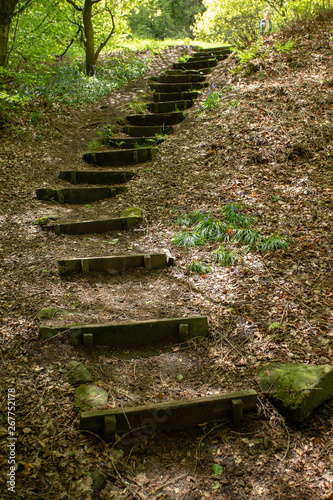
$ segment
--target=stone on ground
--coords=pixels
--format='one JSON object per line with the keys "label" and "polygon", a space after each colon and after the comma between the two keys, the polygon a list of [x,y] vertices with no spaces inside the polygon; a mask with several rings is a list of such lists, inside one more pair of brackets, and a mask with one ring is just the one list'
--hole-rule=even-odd
{"label": "stone on ground", "polygon": [[100,406],[104,406],[108,401],[108,394],[105,390],[94,385],[89,384],[85,384],[78,387],[75,392],[74,397],[74,404],[76,408],[80,411],[88,411],[95,407]]}
{"label": "stone on ground", "polygon": [[129,208],[125,208],[121,213],[121,217],[142,217],[142,211],[140,208],[136,207],[127,207]]}
{"label": "stone on ground", "polygon": [[71,361],[66,367],[64,371],[72,385],[76,385],[90,383],[93,379],[92,375],[85,365],[81,362],[75,361]]}
{"label": "stone on ground", "polygon": [[315,409],[325,401],[333,396],[333,366],[327,365],[284,364],[271,363],[263,368],[259,373],[259,381],[263,392],[267,393],[268,397],[274,406],[285,416],[295,423],[299,423],[306,419]]}

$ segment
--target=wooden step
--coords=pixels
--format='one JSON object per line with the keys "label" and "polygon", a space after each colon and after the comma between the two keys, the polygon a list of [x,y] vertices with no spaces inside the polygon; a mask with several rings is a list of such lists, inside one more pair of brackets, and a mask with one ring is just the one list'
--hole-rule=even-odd
{"label": "wooden step", "polygon": [[171,345],[177,343],[184,343],[199,337],[206,337],[208,334],[208,325],[206,316],[170,318],[137,322],[114,324],[72,325],[62,326],[51,326],[41,325],[39,329],[39,333],[44,340],[58,335],[65,332],[68,333],[70,342],[74,345],[83,345],[90,348],[98,346],[113,348],[127,348],[151,346],[162,346]]}
{"label": "wooden step", "polygon": [[241,391],[217,396],[203,397],[132,407],[111,408],[107,410],[81,412],[79,429],[100,436],[106,443],[115,440],[115,435],[125,434],[124,443],[129,439],[129,433],[133,433],[135,440],[153,433],[158,430],[168,432],[194,426],[208,422],[220,422],[231,420],[235,425],[239,425],[243,419],[244,413],[257,411],[257,391],[251,390]]}
{"label": "wooden step", "polygon": [[192,83],[180,83],[176,84],[160,83],[156,83],[150,84],[150,89],[158,93],[167,93],[184,92],[196,90],[201,90],[208,86],[208,82],[197,82]]}
{"label": "wooden step", "polygon": [[193,106],[193,100],[177,100],[175,101],[157,102],[153,102],[147,105],[148,110],[153,113],[167,113],[178,110],[185,110]]}
{"label": "wooden step", "polygon": [[136,173],[129,171],[77,171],[69,170],[67,171],[60,171],[59,175],[59,179],[69,182],[72,184],[100,184],[104,185],[111,184],[120,184],[128,182]]}
{"label": "wooden step", "polygon": [[113,187],[91,187],[69,188],[56,189],[44,188],[40,188],[36,190],[36,195],[37,199],[45,201],[57,201],[61,203],[82,204],[91,203],[100,200],[116,196],[118,194],[127,191],[127,187],[123,186],[117,186]]}
{"label": "wooden step", "polygon": [[87,153],[83,155],[83,158],[86,163],[93,164],[99,166],[119,166],[135,164],[144,162],[152,160],[157,153],[158,149],[154,147],[144,147],[140,148],[112,150],[92,153]]}
{"label": "wooden step", "polygon": [[186,74],[182,73],[184,74],[166,75],[161,75],[158,80],[159,83],[167,83],[171,84],[178,83],[187,83],[202,82],[206,79],[204,75],[194,74]]}
{"label": "wooden step", "polygon": [[200,53],[198,54],[206,53],[210,54],[227,53],[225,54],[231,53],[232,50],[231,47],[223,46],[219,46],[221,47],[206,48],[200,49],[196,52],[193,54]]}
{"label": "wooden step", "polygon": [[55,224],[51,226],[56,234],[68,234],[73,235],[84,234],[103,233],[111,231],[127,230],[142,222],[142,217],[120,217],[118,218],[114,218],[94,220],[72,222]]}
{"label": "wooden step", "polygon": [[132,137],[139,137],[139,136],[143,137],[152,136],[156,134],[164,135],[169,134],[173,132],[173,127],[168,125],[163,125],[165,126],[127,126],[123,127],[122,132]]}
{"label": "wooden step", "polygon": [[212,54],[214,53],[207,55],[206,53],[204,54],[199,54],[201,53],[194,55],[190,58],[189,58],[188,62],[199,61],[200,61],[213,58],[217,60],[217,61],[221,61],[227,59],[229,56],[229,54],[220,53],[216,54]]}
{"label": "wooden step", "polygon": [[159,137],[161,138],[153,137],[115,137],[104,140],[104,144],[118,149],[135,149],[143,147],[152,147],[163,142],[165,138]]}
{"label": "wooden step", "polygon": [[190,92],[181,92],[159,93],[157,92],[153,93],[153,98],[154,102],[164,102],[168,101],[185,100],[193,100],[197,98],[199,94],[200,93],[196,91],[192,91]]}
{"label": "wooden step", "polygon": [[144,114],[130,115],[125,118],[131,125],[140,126],[153,126],[174,125],[179,123],[185,119],[185,115],[181,112],[170,112],[172,113],[148,114]]}
{"label": "wooden step", "polygon": [[116,274],[123,273],[131,268],[144,267],[149,270],[172,265],[174,262],[174,258],[169,254],[165,252],[161,253],[139,254],[112,256],[108,256],[68,259],[57,259],[56,263],[59,274],[78,273],[88,274],[95,272],[100,272],[110,274]]}
{"label": "wooden step", "polygon": [[215,67],[218,63],[218,62],[215,58],[213,59],[206,59],[202,60],[185,62],[179,63],[173,63],[173,68],[176,69],[197,69],[208,68],[206,67],[211,68]]}

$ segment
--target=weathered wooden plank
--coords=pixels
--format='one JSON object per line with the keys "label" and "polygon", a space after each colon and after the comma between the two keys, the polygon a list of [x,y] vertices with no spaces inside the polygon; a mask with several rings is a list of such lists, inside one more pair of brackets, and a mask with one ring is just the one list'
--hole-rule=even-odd
{"label": "weathered wooden plank", "polygon": [[162,126],[127,126],[123,127],[122,131],[126,134],[132,137],[144,137],[151,136],[157,134],[163,134],[161,135],[169,134],[173,132],[173,126],[164,125]]}
{"label": "weathered wooden plank", "polygon": [[147,107],[150,112],[155,113],[169,113],[178,109],[179,110],[185,110],[189,108],[193,105],[193,100],[174,100],[176,101],[156,102],[149,103]]}
{"label": "weathered wooden plank", "polygon": [[146,114],[142,114],[130,115],[125,118],[130,124],[138,126],[153,126],[174,125],[186,119],[184,113],[180,112],[170,112],[172,113]]}
{"label": "weathered wooden plank", "polygon": [[54,224],[53,229],[56,234],[70,234],[72,235],[83,234],[102,233],[110,231],[121,230],[127,230],[142,222],[142,217],[121,217],[117,218],[114,218],[98,220],[94,220],[82,221],[66,223]]}
{"label": "weathered wooden plank", "polygon": [[[117,324],[103,324],[87,325],[51,326],[41,325],[39,331],[42,338],[46,340],[66,331],[72,344],[77,345],[84,345],[88,338],[87,335],[91,335],[90,339],[93,346],[101,346],[113,348],[128,348],[144,346],[163,345],[168,345],[178,343],[184,343],[199,337],[205,337],[208,333],[208,325],[206,316],[197,316],[193,317],[169,318]],[[184,325],[186,325],[186,335],[184,335]]]}
{"label": "weathered wooden plank", "polygon": [[[257,408],[257,393],[253,390],[247,390],[222,395],[203,398],[197,398],[143,406],[118,408],[98,411],[82,412],[80,418],[80,430],[87,431],[99,435],[108,442],[114,440],[115,432],[119,435],[133,432],[137,435],[148,435],[158,430],[169,431],[190,427],[207,422],[220,422],[228,419],[232,420],[233,412],[233,401],[237,401],[236,408],[242,401],[242,412],[255,412]],[[111,426],[106,425],[112,418],[112,432],[110,432]],[[236,415],[237,423],[239,423],[239,410]],[[105,432],[106,427],[109,432]]]}
{"label": "weathered wooden plank", "polygon": [[131,179],[136,173],[129,171],[83,171],[73,171],[69,170],[67,171],[60,171],[59,175],[59,179],[67,181],[73,184],[118,184],[125,183]]}
{"label": "weathered wooden plank", "polygon": [[37,199],[45,201],[59,201],[60,203],[81,204],[89,203],[115,196],[119,193],[127,191],[127,186],[115,186],[111,188],[107,187],[81,187],[57,189],[43,188],[36,189],[36,195]]}
{"label": "weathered wooden plank", "polygon": [[106,151],[91,153],[87,153],[82,156],[85,162],[99,166],[117,166],[128,165],[145,162],[150,160],[156,156],[158,149],[154,147],[141,147],[143,148],[126,149],[122,149]]}
{"label": "weathered wooden plank", "polygon": [[163,142],[164,138],[160,137],[158,138],[155,136],[149,137],[115,137],[104,139],[104,144],[109,145],[107,146],[114,147],[120,149],[135,149],[139,147],[151,147]]}
{"label": "weathered wooden plank", "polygon": [[162,75],[158,78],[158,82],[161,83],[168,83],[172,84],[185,83],[202,82],[205,80],[205,76],[198,74],[188,74],[185,73],[181,74],[176,74]]}
{"label": "weathered wooden plank", "polygon": [[213,59],[204,59],[202,60],[177,63],[173,63],[173,68],[176,69],[196,69],[207,68],[211,68],[215,67],[218,63],[218,62],[215,58]]}
{"label": "weathered wooden plank", "polygon": [[[75,273],[100,272],[111,274],[117,274],[122,273],[131,268],[141,267],[145,266],[145,254],[133,254],[131,255],[107,256],[70,259],[57,259],[56,262],[59,274]],[[173,263],[173,258],[171,258],[165,253],[152,253],[150,256],[150,268],[155,269],[174,264]]]}
{"label": "weathered wooden plank", "polygon": [[161,92],[163,93],[158,92],[154,92],[153,97],[154,102],[162,102],[180,100],[193,100],[197,98],[199,94],[199,93],[195,91],[191,92]]}
{"label": "weathered wooden plank", "polygon": [[[208,82],[198,82],[196,83],[180,83],[176,84],[162,83],[154,83],[150,84],[150,89],[158,93],[174,93],[190,91],[195,90],[200,90],[208,86]],[[189,63],[198,65],[203,64],[203,62],[194,63]],[[188,62],[183,64],[189,64]]]}

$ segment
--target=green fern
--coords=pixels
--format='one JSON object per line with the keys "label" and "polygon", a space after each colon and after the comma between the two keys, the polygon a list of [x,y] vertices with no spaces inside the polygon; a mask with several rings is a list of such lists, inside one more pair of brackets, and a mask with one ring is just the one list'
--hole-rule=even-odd
{"label": "green fern", "polygon": [[194,247],[202,245],[205,243],[201,236],[195,233],[187,232],[182,232],[177,234],[172,238],[171,243],[174,244],[179,247]]}

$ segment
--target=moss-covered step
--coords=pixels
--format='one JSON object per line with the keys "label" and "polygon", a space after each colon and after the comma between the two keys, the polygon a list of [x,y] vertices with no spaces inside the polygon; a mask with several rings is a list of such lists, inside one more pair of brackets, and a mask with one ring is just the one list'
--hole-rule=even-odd
{"label": "moss-covered step", "polygon": [[153,93],[153,101],[156,102],[176,101],[177,100],[193,100],[197,98],[199,94],[200,93],[196,91],[193,91],[189,92],[176,92],[164,93],[166,92],[161,93],[157,92]]}
{"label": "moss-covered step", "polygon": [[173,63],[173,68],[176,69],[196,69],[198,70],[204,68],[211,68],[215,67],[218,63],[218,62],[215,58],[213,59],[206,59],[195,61],[184,62],[178,63]]}
{"label": "moss-covered step", "polygon": [[158,79],[159,84],[160,83],[170,83],[168,84],[187,83],[202,82],[206,79],[204,75],[194,74],[186,74],[182,73],[184,74],[168,75],[160,75]]}
{"label": "moss-covered step", "polygon": [[65,332],[69,334],[69,339],[73,345],[83,345],[90,348],[100,346],[114,348],[129,348],[151,346],[162,346],[178,343],[184,343],[199,337],[206,337],[208,334],[208,325],[206,316],[196,316],[192,317],[168,318],[138,322],[123,323],[117,324],[113,323],[103,324],[81,325],[49,326],[41,324],[39,330],[40,335],[44,339],[51,338]]}
{"label": "moss-covered step", "polygon": [[151,147],[161,143],[164,141],[164,137],[114,137],[112,138],[104,139],[104,144],[118,149],[132,149],[144,147]]}
{"label": "moss-covered step", "polygon": [[125,407],[96,411],[81,412],[79,429],[101,436],[105,442],[113,441],[116,435],[126,434],[125,441],[130,439],[129,433],[133,433],[133,439],[137,440],[158,430],[163,431],[173,431],[198,425],[207,422],[220,422],[230,420],[235,424],[239,425],[245,412],[257,412],[257,393],[253,390],[247,390],[216,396],[204,397],[133,407]]}
{"label": "moss-covered step", "polygon": [[[142,114],[130,115],[125,118],[131,125],[140,126],[153,126],[174,125],[181,122],[185,119],[185,115],[181,112],[170,112],[172,113],[148,114]],[[151,149],[156,149],[155,147]]]}
{"label": "moss-covered step", "polygon": [[86,163],[93,164],[99,166],[120,166],[140,163],[144,162],[149,161],[158,153],[158,149],[154,147],[143,147],[141,148],[112,150],[92,153],[87,153],[83,155],[83,158]]}
{"label": "moss-covered step", "polygon": [[120,193],[127,191],[127,187],[123,186],[116,186],[111,188],[107,187],[88,187],[66,188],[60,189],[40,188],[36,190],[36,195],[37,199],[45,201],[57,201],[61,203],[80,204],[89,203],[108,198],[113,197]]}
{"label": "moss-covered step", "polygon": [[174,100],[176,101],[157,102],[153,102],[147,105],[147,108],[150,112],[155,113],[170,113],[179,110],[185,110],[193,106],[194,101],[192,100]]}
{"label": "moss-covered step", "polygon": [[99,272],[111,274],[117,274],[122,273],[132,268],[144,267],[150,270],[172,265],[174,262],[174,258],[167,252],[162,253],[140,254],[127,255],[94,257],[70,259],[57,259],[56,263],[59,274],[78,273],[88,274],[94,272]]}
{"label": "moss-covered step", "polygon": [[203,48],[199,50],[192,55],[194,55],[198,53],[201,54],[203,53],[208,54],[212,54],[225,53],[227,54],[231,52],[231,47],[225,46],[219,46],[221,47]]}
{"label": "moss-covered step", "polygon": [[190,91],[201,90],[208,86],[208,82],[196,82],[192,83],[180,83],[176,84],[164,83],[153,83],[149,86],[152,91],[159,93],[172,93],[185,92]]}
{"label": "moss-covered step", "polygon": [[64,223],[54,224],[52,227],[56,234],[69,234],[73,235],[84,234],[103,233],[111,231],[128,230],[142,222],[142,217],[121,217],[115,218],[83,221]]}
{"label": "moss-covered step", "polygon": [[161,126],[127,126],[123,127],[122,132],[132,137],[143,137],[152,136],[156,134],[165,135],[169,134],[173,132],[173,127],[168,125],[165,125]]}
{"label": "moss-covered step", "polygon": [[208,58],[209,57],[214,58],[218,61],[221,61],[227,59],[229,56],[229,54],[224,54],[220,53],[222,54],[213,54],[207,57],[207,56],[203,54],[201,55],[196,55],[192,57],[188,60],[188,62],[199,61],[201,61]]}
{"label": "moss-covered step", "polygon": [[136,173],[129,171],[77,171],[67,170],[69,171],[60,171],[59,175],[59,179],[69,182],[73,184],[100,184],[104,185],[111,184],[120,184],[128,182]]}
{"label": "moss-covered step", "polygon": [[300,423],[304,420],[322,403],[333,396],[333,366],[327,365],[293,364],[281,363],[270,363],[263,368],[259,373],[259,379],[262,390],[281,413],[295,423]]}

